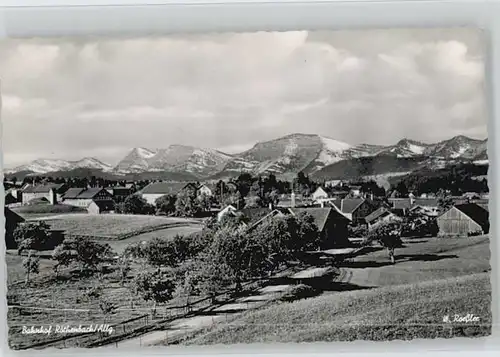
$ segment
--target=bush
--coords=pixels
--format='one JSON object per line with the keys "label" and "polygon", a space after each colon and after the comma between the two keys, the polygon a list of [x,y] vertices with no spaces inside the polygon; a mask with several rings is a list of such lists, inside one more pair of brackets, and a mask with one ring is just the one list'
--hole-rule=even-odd
{"label": "bush", "polygon": [[34,205],[29,205],[17,207],[13,209],[16,213],[21,214],[35,214],[58,213],[67,213],[88,212],[85,208],[80,207],[76,207],[68,205],[59,204],[55,205],[45,204],[36,204]]}
{"label": "bush", "polygon": [[368,229],[366,225],[359,225],[353,226],[349,225],[348,227],[348,231],[349,237],[354,238],[362,238],[367,236],[368,234]]}
{"label": "bush", "polygon": [[294,286],[283,295],[280,299],[280,301],[286,302],[290,302],[311,297],[318,295],[318,290],[308,285],[304,284],[301,284]]}

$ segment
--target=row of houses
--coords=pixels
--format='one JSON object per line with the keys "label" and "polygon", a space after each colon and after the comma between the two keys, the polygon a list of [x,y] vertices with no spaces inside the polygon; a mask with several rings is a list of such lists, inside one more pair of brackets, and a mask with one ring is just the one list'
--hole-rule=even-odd
{"label": "row of houses", "polygon": [[97,213],[112,210],[114,206],[114,202],[121,201],[134,192],[132,187],[121,186],[102,188],[91,187],[69,188],[66,184],[46,183],[35,185],[27,184],[22,187],[8,189],[5,194],[5,204],[8,206],[25,205],[48,204],[52,205],[63,204],[79,207],[86,208],[92,213]]}
{"label": "row of houses", "polygon": [[232,205],[227,206],[217,214],[217,218],[220,222],[225,216],[235,216],[242,213],[249,221],[246,223],[242,223],[248,231],[254,230],[260,225],[267,221],[276,217],[282,217],[288,215],[296,216],[302,212],[306,212],[312,216],[319,232],[322,243],[320,249],[345,248],[353,245],[349,240],[348,226],[352,221],[339,210],[335,207],[314,207],[292,208],[286,208],[280,207],[272,209],[266,208],[250,208],[238,210]]}
{"label": "row of houses", "polygon": [[[205,195],[211,197],[215,195],[215,185],[211,184],[206,184],[179,182],[153,182],[148,185],[141,190],[136,193],[143,198],[150,204],[154,205],[156,200],[160,197],[167,195],[178,195],[181,191],[189,189],[193,190],[199,195]],[[236,186],[232,189],[236,190]]]}

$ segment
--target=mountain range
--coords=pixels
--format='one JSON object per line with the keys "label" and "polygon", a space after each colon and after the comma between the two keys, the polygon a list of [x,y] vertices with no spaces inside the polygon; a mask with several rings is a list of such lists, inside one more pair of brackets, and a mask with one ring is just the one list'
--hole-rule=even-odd
{"label": "mountain range", "polygon": [[479,140],[460,135],[437,143],[430,144],[404,138],[393,145],[386,146],[366,144],[353,145],[324,136],[312,134],[299,134],[295,133],[269,141],[256,143],[251,149],[238,154],[230,155],[214,149],[203,148],[181,145],[171,145],[163,149],[134,148],[114,167],[94,158],[87,158],[77,161],[42,159],[6,171],[10,176],[20,172],[27,175],[46,174],[65,176],[77,171],[116,177],[141,177],[168,179],[220,179],[237,176],[244,171],[254,174],[273,173],[282,178],[289,178],[301,171],[321,179],[337,178],[346,176],[369,175],[409,171],[425,166],[439,168],[453,163],[466,161],[481,164],[487,163],[487,139]]}

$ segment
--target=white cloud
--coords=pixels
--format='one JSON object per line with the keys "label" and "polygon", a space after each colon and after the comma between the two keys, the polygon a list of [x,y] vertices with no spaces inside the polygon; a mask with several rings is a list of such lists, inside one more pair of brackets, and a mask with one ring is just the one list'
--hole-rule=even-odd
{"label": "white cloud", "polygon": [[5,160],[49,155],[76,156],[87,151],[116,162],[124,149],[139,146],[164,147],[174,143],[233,149],[294,132],[314,132],[349,142],[393,143],[404,136],[426,141],[445,139],[453,131],[486,133],[486,120],[483,89],[484,81],[483,55],[474,36],[461,30],[436,30],[417,36],[418,31],[382,30],[317,35],[303,31],[292,32],[175,36],[158,38],[82,40],[11,40],[0,44],[0,77],[2,81],[4,114],[3,118]]}

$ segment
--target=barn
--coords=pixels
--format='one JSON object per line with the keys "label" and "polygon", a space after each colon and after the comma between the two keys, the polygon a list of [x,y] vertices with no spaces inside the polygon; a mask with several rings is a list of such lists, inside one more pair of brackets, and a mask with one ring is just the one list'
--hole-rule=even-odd
{"label": "barn", "polygon": [[439,229],[439,234],[444,236],[457,235],[466,236],[472,234],[485,234],[489,232],[489,212],[482,207],[473,203],[469,203],[458,205],[452,207],[437,218],[437,222]]}
{"label": "barn", "polygon": [[26,220],[8,208],[4,206],[5,224],[5,237],[6,249],[13,249],[17,247],[17,243],[15,242],[13,233],[18,226]]}

